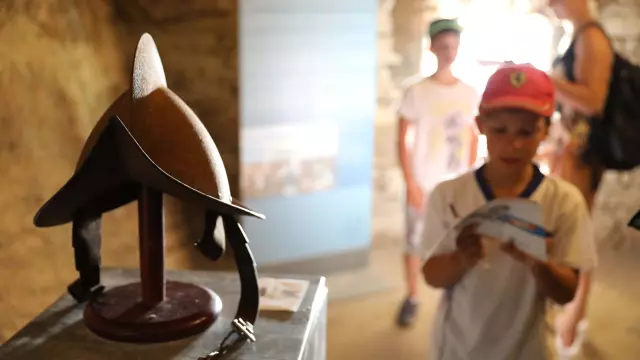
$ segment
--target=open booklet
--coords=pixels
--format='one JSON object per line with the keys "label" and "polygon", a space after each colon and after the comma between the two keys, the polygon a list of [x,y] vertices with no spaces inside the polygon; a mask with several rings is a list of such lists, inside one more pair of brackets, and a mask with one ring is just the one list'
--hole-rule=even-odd
{"label": "open booklet", "polygon": [[[503,243],[512,241],[518,249],[530,255],[543,261],[547,261],[547,247],[546,239],[552,235],[542,227],[542,209],[539,203],[523,198],[513,198],[511,199],[498,199],[491,201],[457,221],[434,248],[428,250],[433,251],[444,241],[450,241],[454,242],[460,231],[467,226],[473,224],[477,225],[477,233],[483,237]],[[453,214],[456,210],[452,209]]]}

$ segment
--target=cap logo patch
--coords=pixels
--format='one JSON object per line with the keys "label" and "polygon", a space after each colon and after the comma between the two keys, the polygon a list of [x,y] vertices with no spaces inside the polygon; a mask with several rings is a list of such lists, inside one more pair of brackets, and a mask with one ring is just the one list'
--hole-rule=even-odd
{"label": "cap logo patch", "polygon": [[516,71],[511,73],[509,77],[511,85],[515,88],[521,88],[526,82],[526,76],[524,72],[522,71]]}

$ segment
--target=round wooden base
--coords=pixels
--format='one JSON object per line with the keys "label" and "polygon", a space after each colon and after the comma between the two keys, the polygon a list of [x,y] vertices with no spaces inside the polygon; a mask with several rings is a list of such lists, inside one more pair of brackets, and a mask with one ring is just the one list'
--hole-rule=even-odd
{"label": "round wooden base", "polygon": [[141,302],[141,290],[140,283],[133,283],[111,289],[87,304],[84,313],[84,320],[87,327],[99,336],[117,341],[143,343],[172,341],[194,335],[205,331],[218,317],[222,309],[221,299],[211,290],[192,284],[167,281],[166,286],[166,295],[164,301],[155,305],[146,305]]}

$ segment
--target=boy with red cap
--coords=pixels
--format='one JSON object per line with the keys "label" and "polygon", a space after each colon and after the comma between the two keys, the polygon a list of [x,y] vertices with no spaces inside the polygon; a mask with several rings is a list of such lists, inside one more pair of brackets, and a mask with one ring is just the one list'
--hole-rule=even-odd
{"label": "boy with red cap", "polygon": [[[529,65],[507,65],[497,70],[489,80],[481,101],[477,123],[479,131],[486,136],[489,161],[476,170],[440,184],[433,190],[428,202],[423,240],[427,256],[422,269],[426,282],[433,287],[444,289],[444,295],[436,315],[430,348],[429,360],[543,360],[548,358],[545,319],[546,299],[562,305],[570,302],[574,297],[580,271],[594,267],[596,263],[591,220],[584,198],[576,187],[560,179],[543,175],[533,162],[539,145],[546,137],[554,107],[554,85],[545,73]],[[442,240],[457,218],[465,216],[493,198],[528,198],[542,205],[543,225],[552,236],[548,240],[548,261],[542,261],[529,256],[510,244],[486,248],[472,227],[464,228],[455,240]],[[476,266],[480,260],[487,265]]]}

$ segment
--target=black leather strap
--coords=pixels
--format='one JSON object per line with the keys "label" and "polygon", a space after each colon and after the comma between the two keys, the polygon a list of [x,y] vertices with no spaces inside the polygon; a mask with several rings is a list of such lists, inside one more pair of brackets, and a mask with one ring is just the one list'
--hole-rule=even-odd
{"label": "black leather strap", "polygon": [[241,226],[233,216],[227,215],[222,216],[226,237],[232,248],[240,279],[241,293],[236,314],[231,323],[231,330],[220,343],[216,349],[209,353],[198,358],[198,360],[213,360],[225,358],[229,354],[236,351],[248,342],[255,342],[256,339],[253,325],[258,317],[259,309],[259,289],[257,268],[248,244],[248,240]]}
{"label": "black leather strap", "polygon": [[101,284],[100,274],[101,262],[101,218],[87,215],[85,210],[81,210],[75,215],[72,226],[72,243],[74,250],[75,265],[76,269],[79,273],[79,278],[68,286],[68,293],[78,302],[83,302],[88,300],[94,295],[101,293],[105,289]]}
{"label": "black leather strap", "polygon": [[215,231],[216,223],[219,217],[218,213],[208,210],[205,213],[205,229],[202,237],[195,245],[205,257],[213,261],[217,261],[224,255],[226,246],[225,243],[225,239],[219,239],[214,235]]}
{"label": "black leather strap", "polygon": [[259,308],[259,301],[260,297],[259,292],[258,276],[256,264],[252,253],[249,247],[249,241],[244,231],[239,223],[233,216],[223,215],[223,222],[227,239],[233,251],[236,265],[240,280],[241,291],[237,310],[235,318],[241,319],[252,324],[254,324],[258,316]]}

